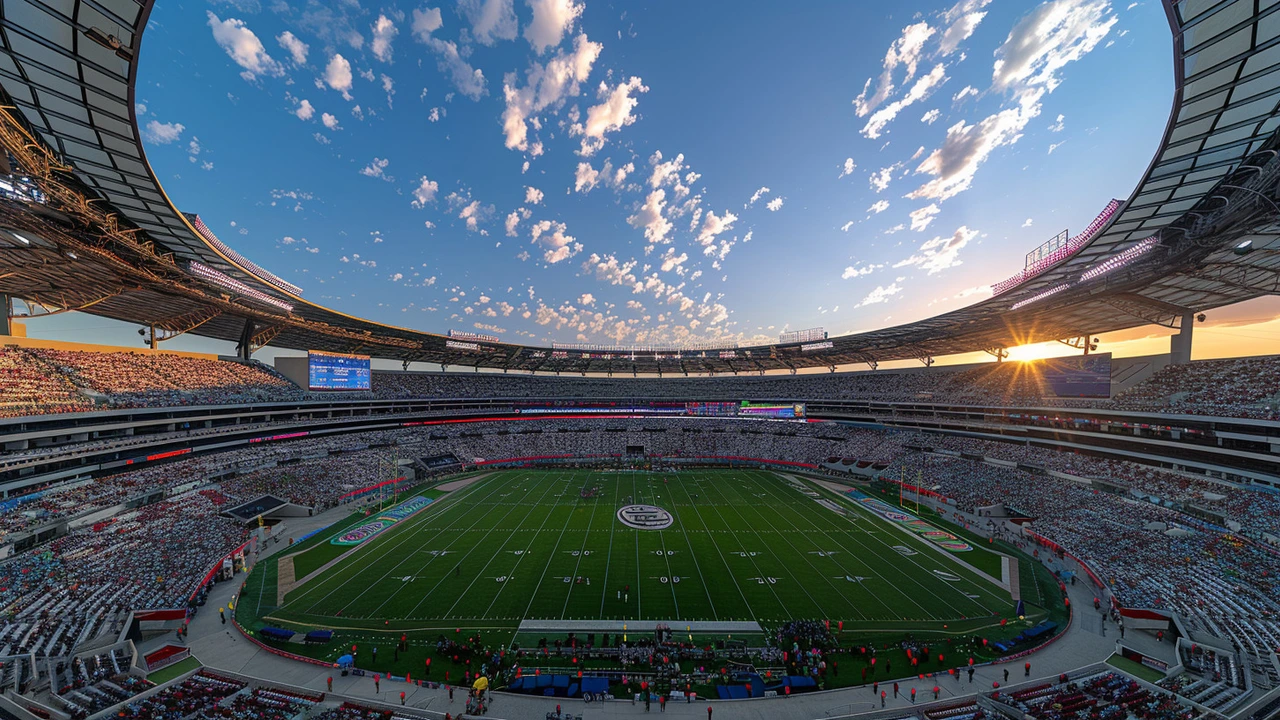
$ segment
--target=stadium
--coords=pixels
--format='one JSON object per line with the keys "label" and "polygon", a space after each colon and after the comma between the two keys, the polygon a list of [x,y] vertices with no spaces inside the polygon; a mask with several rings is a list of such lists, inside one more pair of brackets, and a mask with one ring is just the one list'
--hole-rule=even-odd
{"label": "stadium", "polygon": [[[178,22],[151,0],[4,0],[0,5],[0,644],[0,719],[195,718],[369,720],[481,717],[562,720],[663,712],[691,718],[1230,718],[1280,718],[1280,355],[1193,358],[1197,323],[1280,292],[1280,4],[1251,0],[1160,0],[1159,43],[1172,51],[1173,99],[1156,151],[1134,187],[1032,251],[1014,276],[984,278],[991,297],[912,321],[855,332],[783,331],[777,337],[712,335],[630,344],[567,331],[558,340],[515,342],[465,316],[424,315],[421,331],[355,315],[354,273],[319,278],[281,267],[280,275],[320,286],[312,293],[249,260],[269,253],[217,218],[179,210],[148,156],[184,130],[152,119],[167,84],[139,81],[139,67],[183,62],[141,48]],[[558,45],[539,35],[542,1],[459,3],[468,52],[438,38],[440,11],[407,8],[378,16],[370,51],[388,66],[396,22],[445,69],[525,30],[536,58]],[[349,93],[353,72],[301,76],[309,47],[287,30],[278,42],[297,67],[273,59],[244,22],[216,16],[251,4],[214,3],[195,12],[250,86],[287,75],[290,122],[313,118],[307,92]],[[581,138],[583,158],[636,118],[592,126],[598,107],[617,107],[601,79],[601,105],[555,125],[566,104],[533,99],[519,132]],[[917,15],[945,63],[997,2],[965,0]],[[111,323],[113,343],[46,337],[37,329],[68,317]],[[1107,0],[1051,0],[1011,10],[1010,22],[1084,8],[1110,19]],[[1097,336],[1157,330],[1166,351],[1122,357]],[[266,166],[270,141],[217,162]],[[487,243],[467,193],[450,211]],[[571,237],[545,247],[543,271],[576,252]],[[197,173],[205,155],[193,137],[176,168]],[[1015,361],[1018,347],[1060,342],[1052,357]],[[326,14],[309,41],[317,54],[339,17]],[[692,289],[664,295],[682,313],[697,305]],[[560,0],[570,28],[595,9]],[[436,203],[424,175],[412,209]],[[509,111],[520,93],[515,72],[503,85]],[[359,174],[391,183],[379,158]],[[730,252],[706,229],[706,257]],[[513,131],[509,113],[485,132]],[[506,237],[531,214],[511,213]],[[947,137],[982,127],[958,122]]]}

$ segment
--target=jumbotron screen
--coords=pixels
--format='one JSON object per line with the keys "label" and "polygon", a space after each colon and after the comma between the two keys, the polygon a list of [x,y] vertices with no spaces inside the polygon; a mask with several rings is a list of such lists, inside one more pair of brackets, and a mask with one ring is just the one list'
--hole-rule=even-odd
{"label": "jumbotron screen", "polygon": [[309,390],[371,390],[371,368],[370,357],[366,356],[309,351],[308,360]]}
{"label": "jumbotron screen", "polygon": [[806,407],[804,403],[754,403],[747,401],[742,401],[738,409],[739,416],[771,418],[780,419],[804,419],[806,415]]}
{"label": "jumbotron screen", "polygon": [[1110,396],[1112,353],[1102,353],[1089,355],[1052,358],[1042,361],[1042,374],[1053,393],[1059,397],[1096,398],[1106,398]]}

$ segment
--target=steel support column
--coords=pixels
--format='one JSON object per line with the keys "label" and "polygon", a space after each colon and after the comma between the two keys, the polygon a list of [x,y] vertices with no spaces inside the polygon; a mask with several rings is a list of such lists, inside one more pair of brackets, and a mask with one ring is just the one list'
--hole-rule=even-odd
{"label": "steel support column", "polygon": [[1171,336],[1170,343],[1170,364],[1175,365],[1181,365],[1188,364],[1191,360],[1193,328],[1197,317],[1192,313],[1188,312],[1181,316],[1179,332]]}

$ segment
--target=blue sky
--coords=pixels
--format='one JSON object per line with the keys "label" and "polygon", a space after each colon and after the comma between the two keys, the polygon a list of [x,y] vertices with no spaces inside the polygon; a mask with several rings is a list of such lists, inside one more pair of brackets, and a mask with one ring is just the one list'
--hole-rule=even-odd
{"label": "blue sky", "polygon": [[136,103],[150,162],[178,207],[198,214],[227,244],[305,290],[304,297],[345,312],[415,329],[480,331],[513,342],[676,344],[718,339],[771,339],[785,328],[824,327],[833,334],[872,329],[937,314],[990,296],[988,286],[1020,269],[1025,253],[1064,228],[1076,233],[1113,197],[1126,198],[1145,169],[1165,126],[1172,96],[1170,30],[1159,2],[964,0],[959,2],[661,3],[646,5],[565,0],[485,0],[452,4],[240,1],[157,3],[143,41]]}

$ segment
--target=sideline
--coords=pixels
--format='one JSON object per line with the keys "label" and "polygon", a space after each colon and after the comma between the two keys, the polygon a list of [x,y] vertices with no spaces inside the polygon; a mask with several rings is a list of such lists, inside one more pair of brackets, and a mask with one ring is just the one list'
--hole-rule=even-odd
{"label": "sideline", "polygon": [[[461,497],[466,493],[446,495],[425,505],[410,515],[397,522],[373,538],[369,538],[370,542],[362,542],[353,546],[349,549],[306,576],[287,585],[283,583],[285,564],[287,560],[292,571],[293,558],[320,546],[315,546],[284,556],[278,560],[277,607],[284,607],[286,595],[301,588],[342,561],[347,559],[360,550],[374,545],[373,540],[387,536],[413,519],[417,520],[426,515],[430,509],[449,505],[448,500]],[[427,489],[440,489],[438,485]],[[476,480],[488,477],[487,473]],[[290,578],[294,573],[290,572]]]}
{"label": "sideline", "polygon": [[[1006,581],[995,577],[979,569],[961,558],[958,553],[952,553],[931,542],[925,542],[924,545],[968,570],[985,580],[1006,591],[1012,592],[1010,584]],[[840,496],[845,505],[851,505],[867,515],[879,520],[883,520],[871,510],[855,502],[851,502],[848,496]],[[900,523],[886,523],[908,536],[919,539],[918,535],[905,527]],[[1009,558],[1005,554],[984,548],[980,549],[1002,558]],[[803,478],[783,474],[783,477],[793,480],[804,482]],[[828,488],[822,488],[828,492],[832,492]]]}

